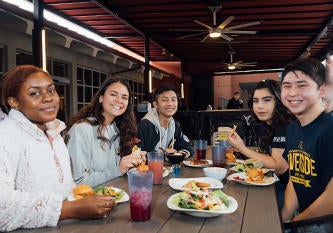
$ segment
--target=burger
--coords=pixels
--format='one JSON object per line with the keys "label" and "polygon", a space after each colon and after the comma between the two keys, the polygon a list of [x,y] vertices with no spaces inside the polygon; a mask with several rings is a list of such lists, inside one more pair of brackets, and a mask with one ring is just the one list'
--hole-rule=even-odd
{"label": "burger", "polygon": [[246,174],[252,182],[253,181],[262,181],[264,177],[264,174],[261,168],[251,168],[253,169],[248,169],[247,173]]}
{"label": "burger", "polygon": [[263,164],[261,160],[254,158],[250,158],[252,159],[248,159],[244,161],[245,166],[249,168],[262,168],[263,166]]}
{"label": "burger", "polygon": [[95,193],[93,189],[88,185],[84,184],[83,184],[76,186],[72,191],[75,199],[80,199],[86,196],[93,195],[95,195]]}
{"label": "burger", "polygon": [[136,145],[134,145],[132,149],[132,154],[135,155],[140,155],[141,149],[142,148],[140,148]]}
{"label": "burger", "polygon": [[236,158],[234,154],[230,152],[229,152],[227,153],[226,154],[226,162],[233,163],[237,162],[236,161]]}
{"label": "burger", "polygon": [[148,165],[142,164],[141,164],[136,167],[138,171],[144,171],[149,170],[149,169]]}

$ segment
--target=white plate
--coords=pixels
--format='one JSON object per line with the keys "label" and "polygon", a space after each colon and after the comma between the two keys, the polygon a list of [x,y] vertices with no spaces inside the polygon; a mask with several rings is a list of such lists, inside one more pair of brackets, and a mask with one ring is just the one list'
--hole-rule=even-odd
{"label": "white plate", "polygon": [[248,178],[245,173],[241,172],[237,172],[239,173],[234,173],[228,176],[227,179],[228,180],[234,181],[243,184],[248,185],[263,186],[267,186],[272,184],[278,180],[277,175],[276,177],[275,173],[273,177],[269,177],[265,176],[263,180],[259,182],[251,181],[240,180],[235,177],[238,177],[244,179]]}
{"label": "white plate", "polygon": [[180,211],[193,216],[198,217],[213,217],[234,212],[238,208],[238,204],[236,200],[233,197],[229,196],[231,203],[229,207],[225,209],[221,210],[213,211],[205,210],[187,209],[181,208],[173,203],[173,199],[176,198],[179,193],[173,195],[167,200],[167,204],[168,208],[176,211]]}
{"label": "white plate", "polygon": [[214,178],[208,177],[197,177],[193,178],[173,178],[169,179],[169,186],[176,190],[185,190],[190,188],[185,188],[182,186],[191,181],[195,181],[199,182],[208,183],[212,186],[208,187],[211,189],[218,189],[223,188],[223,184],[218,180]]}
{"label": "white plate", "polygon": [[163,167],[163,177],[165,177],[169,175],[170,171],[167,169],[169,168]]}
{"label": "white plate", "polygon": [[184,165],[191,167],[196,167],[200,168],[204,167],[208,167],[212,165],[212,160],[207,160],[208,162],[208,164],[198,165],[194,165],[190,164],[190,160],[185,160],[183,161]]}
{"label": "white plate", "polygon": [[112,190],[113,189],[116,191],[123,191],[123,196],[119,199],[114,202],[117,203],[125,202],[129,201],[129,195],[123,190],[112,186]]}

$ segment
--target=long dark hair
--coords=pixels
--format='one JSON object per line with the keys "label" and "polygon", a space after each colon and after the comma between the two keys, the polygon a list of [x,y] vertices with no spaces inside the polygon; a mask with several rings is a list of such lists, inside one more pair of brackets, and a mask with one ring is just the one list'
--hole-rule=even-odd
{"label": "long dark hair", "polygon": [[258,82],[252,93],[248,104],[250,109],[252,110],[252,114],[254,118],[257,122],[262,122],[258,118],[254,113],[253,108],[253,97],[256,90],[263,89],[267,89],[275,98],[275,105],[272,118],[272,122],[270,125],[266,124],[265,133],[263,137],[259,139],[259,146],[261,150],[266,153],[268,152],[269,148],[273,139],[273,136],[276,129],[282,125],[286,125],[296,118],[292,115],[289,111],[283,104],[281,100],[281,89],[280,85],[276,80],[265,79],[259,82]]}
{"label": "long dark hair", "polygon": [[71,117],[68,123],[68,130],[76,123],[87,122],[93,125],[98,125],[97,132],[98,137],[103,141],[100,143],[109,143],[108,139],[103,136],[103,133],[106,128],[104,124],[105,119],[103,115],[103,107],[101,103],[99,103],[99,97],[103,95],[109,86],[113,84],[118,82],[126,86],[128,90],[129,94],[128,106],[123,114],[115,118],[115,122],[117,127],[119,131],[120,141],[120,145],[119,152],[121,157],[130,154],[133,146],[134,146],[134,138],[137,137],[137,125],[136,118],[134,114],[132,103],[132,94],[128,82],[123,79],[109,78],[105,80],[94,96],[92,100],[89,104],[84,107],[77,113]]}

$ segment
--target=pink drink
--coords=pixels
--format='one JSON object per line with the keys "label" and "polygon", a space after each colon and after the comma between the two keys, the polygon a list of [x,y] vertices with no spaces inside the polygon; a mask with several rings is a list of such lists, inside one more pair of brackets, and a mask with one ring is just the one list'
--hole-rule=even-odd
{"label": "pink drink", "polygon": [[151,191],[148,190],[144,188],[140,188],[142,189],[136,189],[131,191],[130,196],[130,205],[131,219],[135,221],[145,221],[150,219],[151,213],[151,207],[152,195]]}
{"label": "pink drink", "polygon": [[162,184],[163,178],[163,160],[151,160],[153,161],[149,161],[148,163],[149,171],[150,169],[153,173],[153,184]]}

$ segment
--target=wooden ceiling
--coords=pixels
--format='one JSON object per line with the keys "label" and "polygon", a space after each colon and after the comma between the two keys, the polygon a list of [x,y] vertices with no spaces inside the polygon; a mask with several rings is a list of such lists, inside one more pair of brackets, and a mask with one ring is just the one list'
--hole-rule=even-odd
{"label": "wooden ceiling", "polygon": [[[227,63],[231,60],[228,51],[234,50],[233,61],[257,62],[257,66],[251,68],[256,70],[263,69],[277,69],[282,68],[290,61],[304,55],[309,55],[323,60],[326,54],[333,49],[333,0],[281,0],[277,1],[251,0],[225,0],[221,1],[177,0],[86,0],[43,0],[47,9],[61,14],[71,19],[109,39],[139,54],[144,57],[145,37],[149,37],[150,50],[149,54],[150,60],[155,62],[164,61],[182,61],[184,73],[210,73],[218,71],[226,71],[223,66],[223,62]],[[200,42],[209,32],[195,36],[186,37],[206,28],[192,20],[197,20],[213,27],[213,15],[208,6],[220,6],[221,8],[216,14],[216,24],[218,25],[230,16],[236,17],[228,26],[228,27],[260,20],[262,24],[239,29],[240,30],[254,30],[258,32],[253,35],[237,35],[229,34],[234,40],[229,42],[224,39],[209,39],[204,42]]]}

